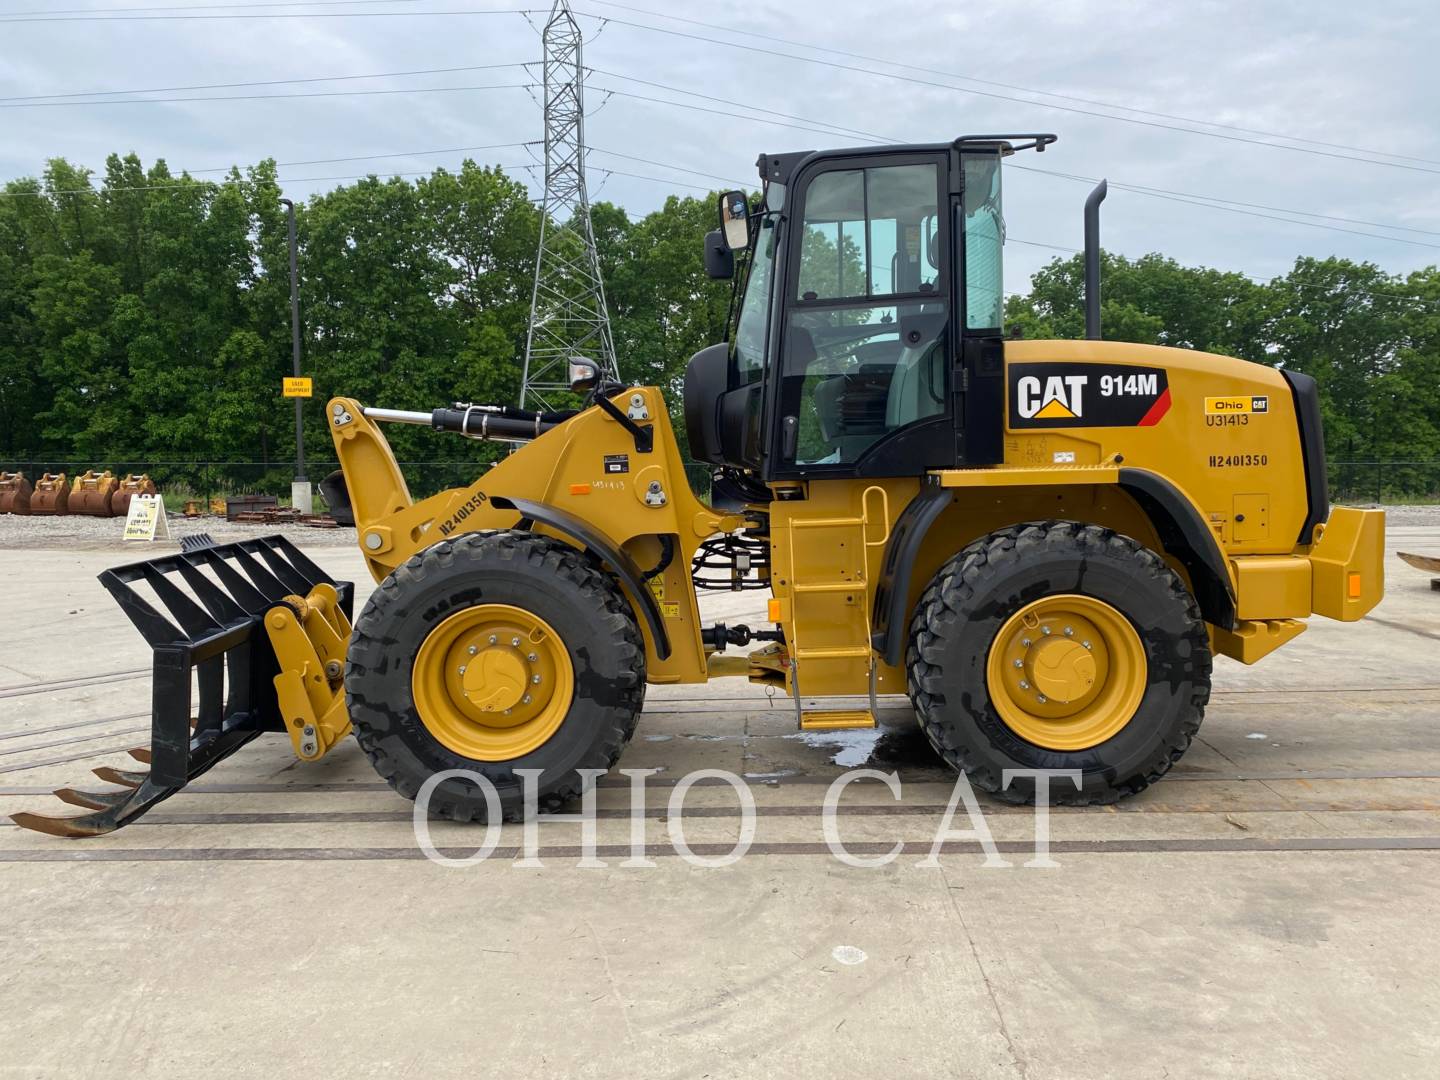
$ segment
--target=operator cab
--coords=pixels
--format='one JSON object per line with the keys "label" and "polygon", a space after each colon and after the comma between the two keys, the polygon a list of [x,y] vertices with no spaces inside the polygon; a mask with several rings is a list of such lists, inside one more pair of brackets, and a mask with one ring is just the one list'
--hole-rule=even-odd
{"label": "operator cab", "polygon": [[758,159],[763,191],[753,210],[742,191],[720,196],[721,228],[706,237],[706,267],[713,278],[735,277],[736,251],[743,255],[725,343],[698,352],[689,363],[684,396],[690,450],[753,499],[769,481],[918,475],[928,469],[1001,461],[1002,376],[1001,343],[1003,309],[1001,159],[1021,149],[1045,149],[1054,134],[965,136],[952,143],[765,155]]}

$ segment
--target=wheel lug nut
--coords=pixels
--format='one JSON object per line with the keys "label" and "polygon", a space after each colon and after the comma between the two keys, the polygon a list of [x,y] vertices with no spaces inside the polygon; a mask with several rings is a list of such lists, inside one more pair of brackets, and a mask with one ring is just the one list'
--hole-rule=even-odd
{"label": "wheel lug nut", "polygon": [[540,685],[541,679],[541,675],[537,674],[532,677],[532,684]]}
{"label": "wheel lug nut", "polygon": [[469,655],[473,656],[478,653],[478,647],[474,645],[469,646],[467,651]]}
{"label": "wheel lug nut", "polygon": [[1024,665],[1023,660],[1019,659],[1013,660],[1013,666],[1018,669],[1022,669]]}
{"label": "wheel lug nut", "polygon": [[527,694],[523,696],[522,701],[523,704],[528,704],[532,701],[531,695]]}
{"label": "wheel lug nut", "polygon": [[1047,636],[1051,634],[1051,630],[1049,626],[1042,626],[1041,629],[1042,635]]}
{"label": "wheel lug nut", "polygon": [[458,669],[458,674],[463,676],[466,671],[466,665],[461,665]]}
{"label": "wheel lug nut", "polygon": [[536,662],[538,659],[538,654],[532,652],[527,655],[527,660],[532,663]]}
{"label": "wheel lug nut", "polygon": [[495,645],[498,639],[496,635],[490,635],[487,642],[491,645]]}
{"label": "wheel lug nut", "polygon": [[1019,685],[1022,690],[1030,690],[1030,685],[1027,681],[1022,679]]}
{"label": "wheel lug nut", "polygon": [[1074,631],[1072,627],[1066,626],[1063,632],[1065,636],[1069,637],[1073,636]]}
{"label": "wheel lug nut", "polygon": [[1024,638],[1021,643],[1023,647],[1029,649],[1032,645],[1032,640],[1028,638]]}
{"label": "wheel lug nut", "polygon": [[1092,647],[1090,641],[1084,640],[1081,644],[1085,649],[1090,650]]}
{"label": "wheel lug nut", "polygon": [[1037,702],[1040,704],[1045,704],[1048,700],[1044,694],[1037,694]]}

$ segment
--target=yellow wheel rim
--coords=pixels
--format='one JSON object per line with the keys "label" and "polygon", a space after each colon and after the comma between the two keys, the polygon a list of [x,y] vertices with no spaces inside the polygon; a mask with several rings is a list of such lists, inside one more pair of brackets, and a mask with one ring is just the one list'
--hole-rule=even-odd
{"label": "yellow wheel rim", "polygon": [[551,738],[568,713],[574,694],[574,670],[564,642],[549,624],[529,611],[506,604],[483,604],[452,614],[429,633],[417,654],[412,673],[412,694],[421,721],[436,740],[458,755],[477,761],[507,761],[534,751]]}
{"label": "yellow wheel rim", "polygon": [[1072,752],[1096,746],[1117,734],[1128,724],[1139,706],[1147,684],[1148,668],[1140,636],[1126,617],[1107,603],[1079,594],[1059,594],[1027,604],[1008,619],[992,643],[987,665],[987,686],[992,703],[1005,724],[1021,738],[1042,748]]}

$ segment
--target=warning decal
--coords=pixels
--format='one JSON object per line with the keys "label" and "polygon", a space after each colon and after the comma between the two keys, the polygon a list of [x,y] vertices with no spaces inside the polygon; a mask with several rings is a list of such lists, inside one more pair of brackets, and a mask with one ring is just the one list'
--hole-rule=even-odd
{"label": "warning decal", "polygon": [[1007,366],[1009,429],[1154,426],[1168,412],[1171,401],[1165,369],[1122,365],[1079,363],[1028,363]]}

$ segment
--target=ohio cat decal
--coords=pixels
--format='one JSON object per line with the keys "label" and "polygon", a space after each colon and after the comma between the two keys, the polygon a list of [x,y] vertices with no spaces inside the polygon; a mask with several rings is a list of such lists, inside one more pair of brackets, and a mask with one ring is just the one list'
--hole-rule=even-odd
{"label": "ohio cat decal", "polygon": [[1087,363],[1034,363],[1008,365],[1008,421],[1010,429],[1154,426],[1170,409],[1171,399],[1166,372],[1159,368]]}

